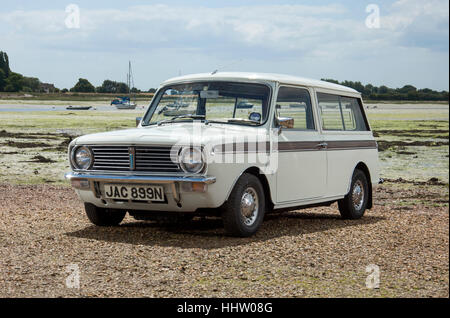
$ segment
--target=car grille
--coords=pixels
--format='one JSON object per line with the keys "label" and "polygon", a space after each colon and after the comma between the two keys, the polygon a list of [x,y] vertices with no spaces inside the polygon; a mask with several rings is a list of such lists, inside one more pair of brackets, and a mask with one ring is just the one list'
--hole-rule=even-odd
{"label": "car grille", "polygon": [[154,172],[180,172],[182,171],[178,163],[173,162],[170,154],[177,151],[170,146],[92,146],[91,148],[94,158],[93,170],[112,171],[131,171]]}

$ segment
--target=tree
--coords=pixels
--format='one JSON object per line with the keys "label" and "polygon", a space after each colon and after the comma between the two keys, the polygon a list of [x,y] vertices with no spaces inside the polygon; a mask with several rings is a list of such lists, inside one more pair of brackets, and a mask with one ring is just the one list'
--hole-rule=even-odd
{"label": "tree", "polygon": [[23,80],[23,86],[24,88],[28,88],[33,92],[39,92],[40,88],[40,84],[41,84],[38,78],[28,77],[24,77]]}
{"label": "tree", "polygon": [[340,82],[333,79],[323,79],[321,80],[350,87],[362,93],[363,98],[369,98],[372,100],[407,100],[430,101],[448,101],[449,97],[448,91],[439,92],[426,88],[417,90],[417,88],[411,85],[406,85],[401,88],[392,89],[384,85],[377,87],[370,84],[364,85],[360,82],[346,81]]}
{"label": "tree", "polygon": [[9,66],[9,61],[8,56],[6,52],[0,51],[0,69],[3,70],[4,73],[6,77],[10,77],[9,76],[11,72]]}
{"label": "tree", "polygon": [[69,90],[67,88],[63,88],[61,91],[61,93],[67,93]]}
{"label": "tree", "polygon": [[74,87],[69,90],[72,92],[95,92],[95,88],[87,79],[79,78],[78,82],[76,83]]}
{"label": "tree", "polygon": [[124,94],[128,92],[128,87],[125,83],[121,82],[118,82],[110,80],[104,80],[102,86],[97,87],[97,92],[100,93],[117,93]]}
{"label": "tree", "polygon": [[9,77],[6,80],[6,85],[4,90],[8,92],[17,92],[21,91],[24,85],[24,78],[21,74],[17,73],[11,72]]}
{"label": "tree", "polygon": [[415,87],[411,85],[406,85],[401,88],[397,90],[401,93],[406,93],[415,92],[417,91],[416,87]]}
{"label": "tree", "polygon": [[6,85],[6,76],[3,70],[4,69],[0,69],[0,91],[3,91]]}
{"label": "tree", "polygon": [[381,94],[387,94],[389,90],[387,86],[382,85],[382,86],[379,87],[378,92]]}
{"label": "tree", "polygon": [[368,96],[369,95],[375,92],[374,86],[371,84],[367,84],[366,86],[365,84],[364,90],[364,94]]}
{"label": "tree", "polygon": [[151,88],[147,91],[150,93],[155,93],[156,91],[156,89],[155,88]]}
{"label": "tree", "polygon": [[124,94],[128,93],[128,85],[124,83],[120,82],[117,88],[117,93]]}

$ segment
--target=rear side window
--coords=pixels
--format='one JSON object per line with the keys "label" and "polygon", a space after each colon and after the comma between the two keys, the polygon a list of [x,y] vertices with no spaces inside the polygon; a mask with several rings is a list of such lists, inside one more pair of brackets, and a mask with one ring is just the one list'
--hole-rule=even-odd
{"label": "rear side window", "polygon": [[322,123],[322,128],[325,130],[344,130],[341,110],[339,100],[339,96],[335,95],[319,93],[317,94],[318,98],[319,112],[320,112]]}
{"label": "rear side window", "polygon": [[302,130],[314,130],[315,128],[313,113],[310,95],[307,89],[283,86],[279,88],[279,90],[276,105],[276,109],[277,117],[288,117],[294,119],[294,124],[293,129]]}
{"label": "rear side window", "polygon": [[355,98],[347,97],[340,97],[343,115],[345,130],[363,131],[367,131],[368,127],[365,119],[361,109],[362,108],[360,104],[359,99]]}
{"label": "rear side window", "polygon": [[361,109],[361,105],[358,98],[348,97],[343,97],[336,95],[321,93],[317,93],[320,115],[321,113],[322,125],[323,130],[352,131],[367,131],[368,127]]}

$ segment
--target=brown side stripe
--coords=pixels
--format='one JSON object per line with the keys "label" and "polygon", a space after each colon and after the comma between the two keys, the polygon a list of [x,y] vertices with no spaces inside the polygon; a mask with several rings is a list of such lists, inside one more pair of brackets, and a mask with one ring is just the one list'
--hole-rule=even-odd
{"label": "brown side stripe", "polygon": [[[327,147],[325,148],[320,147],[321,142],[313,141],[283,142],[278,142],[278,151],[283,152],[306,151],[331,150],[346,150],[369,149],[377,149],[377,142],[373,140],[348,140],[346,141],[327,141]],[[244,143],[231,143],[219,145],[214,147],[214,151],[218,153],[233,153],[242,152],[246,153],[253,152],[270,152],[270,143],[268,142],[250,143],[246,142]],[[276,150],[276,144],[274,144],[274,150]]]}
{"label": "brown side stripe", "polygon": [[241,143],[231,143],[219,145],[214,147],[214,151],[218,153],[231,153],[242,152],[246,153],[253,152],[270,152],[270,142],[264,142],[252,143],[245,142]]}
{"label": "brown side stripe", "polygon": [[351,149],[372,148],[377,148],[377,144],[375,140],[370,140],[362,141],[356,140],[358,141],[353,141],[349,140],[351,141],[329,141],[327,142],[328,146],[327,145],[327,150],[332,150]]}
{"label": "brown side stripe", "polygon": [[278,145],[278,149],[280,152],[299,151],[309,151],[320,150],[319,143],[320,142],[314,141],[302,141],[300,142],[279,142]]}

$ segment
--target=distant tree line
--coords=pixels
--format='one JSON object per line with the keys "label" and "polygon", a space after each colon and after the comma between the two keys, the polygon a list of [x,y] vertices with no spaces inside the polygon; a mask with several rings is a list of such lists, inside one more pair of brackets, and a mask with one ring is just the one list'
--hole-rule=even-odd
{"label": "distant tree line", "polygon": [[[422,101],[449,101],[449,91],[436,91],[428,88],[418,89],[411,85],[406,85],[401,88],[390,88],[383,85],[379,87],[370,84],[364,85],[360,82],[346,81],[340,82],[333,79],[322,79],[322,80],[353,88],[361,93],[364,98],[372,100],[411,100]],[[24,76],[21,74],[11,71],[9,64],[9,59],[7,53],[0,50],[0,92],[59,92],[60,90],[51,84],[43,83],[37,78]],[[126,83],[109,80],[104,80],[101,86],[95,87],[86,79],[80,78],[76,84],[70,89],[70,92],[97,93],[126,94],[130,90]],[[131,93],[140,93],[142,91],[132,86]],[[155,93],[157,89],[151,88],[146,92]],[[60,91],[66,94],[69,90],[65,88]]]}
{"label": "distant tree line", "polygon": [[347,81],[340,82],[333,79],[323,79],[321,80],[349,87],[354,89],[361,93],[363,97],[370,100],[398,100],[431,101],[449,101],[449,91],[436,91],[428,88],[418,89],[411,85],[406,85],[401,88],[390,88],[383,85],[378,87],[371,84],[364,85],[360,82]]}
{"label": "distant tree line", "polygon": [[[101,93],[122,94],[126,94],[129,92],[129,88],[127,84],[123,82],[118,82],[110,80],[104,80],[101,86],[95,87],[86,79],[80,78],[76,84],[69,90],[72,92],[78,92]],[[133,93],[141,93],[142,91],[132,86],[131,91]],[[153,93],[157,90],[152,88],[151,88],[147,91]],[[67,92],[67,89],[63,89],[62,92]]]}
{"label": "distant tree line", "polygon": [[[0,51],[0,92],[59,92],[66,93],[70,90],[65,88],[60,90],[51,84],[43,83],[37,78],[33,77],[27,77],[15,72],[11,71],[9,64],[9,59],[6,52]],[[96,88],[86,79],[80,78],[76,84],[71,88],[70,92],[103,93],[124,94],[128,93],[129,89],[126,83],[109,80],[105,80],[102,85]],[[139,93],[142,91],[134,87],[130,89],[132,93]],[[155,92],[155,88],[150,88],[147,92]]]}

